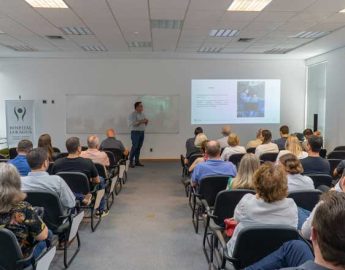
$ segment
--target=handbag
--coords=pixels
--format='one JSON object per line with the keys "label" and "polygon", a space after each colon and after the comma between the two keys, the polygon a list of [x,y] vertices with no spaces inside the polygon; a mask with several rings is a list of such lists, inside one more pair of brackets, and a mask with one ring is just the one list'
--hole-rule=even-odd
{"label": "handbag", "polygon": [[228,218],[224,220],[225,228],[225,234],[229,237],[231,237],[232,236],[235,229],[237,225],[238,224],[236,220],[232,218]]}

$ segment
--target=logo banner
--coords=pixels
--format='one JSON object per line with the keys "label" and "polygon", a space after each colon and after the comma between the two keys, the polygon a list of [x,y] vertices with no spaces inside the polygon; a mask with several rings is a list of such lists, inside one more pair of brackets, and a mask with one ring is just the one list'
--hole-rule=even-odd
{"label": "logo banner", "polygon": [[21,140],[26,139],[33,141],[34,137],[34,100],[5,100],[6,116],[6,124],[7,142],[9,147],[16,147],[18,142]]}

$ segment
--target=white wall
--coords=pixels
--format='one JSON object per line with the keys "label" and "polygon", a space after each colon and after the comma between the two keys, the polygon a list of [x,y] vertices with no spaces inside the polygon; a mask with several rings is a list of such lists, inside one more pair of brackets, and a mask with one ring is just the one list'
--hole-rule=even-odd
{"label": "white wall", "polygon": [[329,152],[336,146],[341,145],[345,145],[345,128],[344,121],[345,119],[344,110],[345,90],[344,92],[345,82],[344,70],[345,54],[345,48],[343,48],[320,56],[309,59],[306,61],[307,65],[311,65],[326,61],[326,104],[325,127],[325,145]]}
{"label": "white wall", "polygon": [[[180,114],[180,134],[147,134],[143,150],[143,157],[150,158],[176,158],[180,153],[184,153],[184,141],[192,135],[195,127],[190,124],[190,103],[191,79],[281,79],[282,90],[281,97],[281,122],[290,126],[291,132],[300,131],[304,128],[305,70],[304,60],[209,60],[135,59],[47,59],[4,59],[0,61],[0,137],[5,135],[5,124],[4,99],[18,99],[19,94],[24,99],[32,99],[36,100],[37,125],[36,136],[44,132],[52,134],[54,145],[64,149],[64,142],[68,135],[65,131],[65,97],[66,93],[83,94],[176,94],[181,95]],[[242,144],[253,138],[260,125],[233,125],[233,130],[240,135]],[[220,125],[204,126],[208,137],[214,138],[219,136]],[[268,125],[264,127],[272,129],[274,136],[278,136],[279,125]],[[120,135],[120,139],[129,147],[130,143],[129,136]],[[42,99],[55,100],[55,104],[42,104]],[[153,147],[153,153],[148,152]],[[98,108],[102,110],[102,103]]]}

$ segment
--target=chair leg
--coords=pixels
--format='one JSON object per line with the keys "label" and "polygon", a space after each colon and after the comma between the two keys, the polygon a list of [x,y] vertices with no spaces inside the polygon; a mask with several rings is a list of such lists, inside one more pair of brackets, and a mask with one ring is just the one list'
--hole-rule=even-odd
{"label": "chair leg", "polygon": [[193,209],[192,219],[195,231],[195,233],[198,233],[199,223],[200,206],[199,204],[197,207],[197,204],[195,200],[195,196],[194,198],[194,202]]}
{"label": "chair leg", "polygon": [[95,209],[91,208],[91,228],[93,233],[96,230],[102,219],[102,217],[100,214],[98,220],[96,224],[94,224],[94,210]]}
{"label": "chair leg", "polygon": [[75,252],[74,252],[72,256],[68,261],[68,248],[70,244],[66,242],[64,246],[64,265],[66,269],[68,268],[78,253],[79,253],[81,244],[80,240],[79,233],[77,233],[75,238],[72,241],[76,238],[77,240],[77,248]]}
{"label": "chair leg", "polygon": [[207,232],[209,231],[208,230],[210,219],[210,217],[207,217],[206,224],[204,232],[203,241],[203,249],[207,262],[210,263],[210,257],[207,252],[206,243],[207,242],[209,247],[211,246],[208,237],[211,234]]}
{"label": "chair leg", "polygon": [[122,180],[118,178],[116,181],[115,187],[114,191],[115,189],[115,194],[117,195],[121,192],[122,188]]}

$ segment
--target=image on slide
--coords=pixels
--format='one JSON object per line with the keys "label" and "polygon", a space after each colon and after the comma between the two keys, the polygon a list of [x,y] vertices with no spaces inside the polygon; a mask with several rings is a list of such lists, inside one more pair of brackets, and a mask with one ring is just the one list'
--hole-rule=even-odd
{"label": "image on slide", "polygon": [[242,118],[265,117],[265,81],[237,81],[237,117]]}

